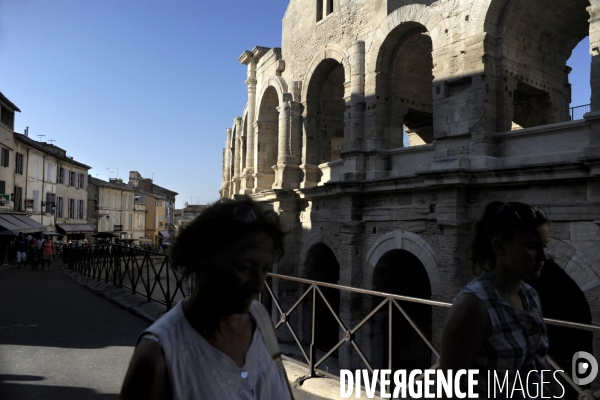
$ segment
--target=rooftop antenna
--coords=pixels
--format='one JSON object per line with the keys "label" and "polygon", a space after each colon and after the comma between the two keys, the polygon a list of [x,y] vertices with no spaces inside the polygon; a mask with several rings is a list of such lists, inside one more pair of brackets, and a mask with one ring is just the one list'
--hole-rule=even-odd
{"label": "rooftop antenna", "polygon": [[57,140],[49,139],[48,142],[50,142],[51,145],[53,145],[53,142]]}
{"label": "rooftop antenna", "polygon": [[109,172],[109,182],[111,178],[111,175],[114,171],[114,169],[109,167],[110,168],[106,168]]}
{"label": "rooftop antenna", "polygon": [[39,141],[41,142],[43,137],[47,135],[44,135],[40,134],[42,135],[36,135],[41,138],[40,139]]}
{"label": "rooftop antenna", "polygon": [[154,175],[157,173],[152,173],[152,182],[154,179]]}

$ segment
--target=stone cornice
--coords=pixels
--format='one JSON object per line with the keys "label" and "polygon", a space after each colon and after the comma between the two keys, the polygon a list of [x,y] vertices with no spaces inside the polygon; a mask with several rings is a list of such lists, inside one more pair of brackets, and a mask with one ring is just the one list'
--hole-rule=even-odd
{"label": "stone cornice", "polygon": [[247,50],[242,53],[242,54],[238,59],[239,62],[246,65],[250,64],[253,61],[254,57],[253,53],[250,51]]}

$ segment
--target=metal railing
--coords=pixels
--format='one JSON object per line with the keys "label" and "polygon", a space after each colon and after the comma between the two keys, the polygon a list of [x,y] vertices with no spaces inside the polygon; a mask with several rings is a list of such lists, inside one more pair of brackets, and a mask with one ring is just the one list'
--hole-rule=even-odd
{"label": "metal railing", "polygon": [[[436,363],[430,367],[435,370],[439,365],[440,354],[432,343],[424,334],[420,328],[399,303],[399,301],[426,305],[435,307],[450,308],[452,303],[440,302],[350,287],[275,274],[268,274],[273,278],[306,284],[310,285],[288,310],[284,311],[271,287],[267,284],[267,290],[280,316],[279,321],[275,326],[276,331],[284,325],[289,329],[309,368],[311,376],[315,376],[320,365],[346,342],[353,347],[367,368],[372,373],[374,368],[365,356],[364,351],[355,340],[355,336],[358,330],[371,320],[375,314],[387,305],[388,309],[388,341],[387,368],[392,370],[393,328],[393,308],[399,310],[422,340],[436,357]],[[354,327],[347,327],[336,314],[327,298],[323,293],[322,288],[336,289],[340,291],[371,296],[380,299],[379,304]],[[328,309],[336,320],[343,333],[343,338],[324,355],[317,360],[315,356],[315,329],[316,303],[317,295],[324,301]],[[312,294],[312,327],[310,348],[308,356],[296,332],[290,323],[290,316],[309,295]],[[545,324],[600,333],[600,327],[598,326],[544,318]],[[593,393],[588,390],[584,390],[572,381],[570,376],[563,371],[559,374],[577,393],[580,400],[600,399],[600,391]],[[548,355],[548,363],[556,370],[563,369]]]}
{"label": "metal railing", "polygon": [[170,267],[169,256],[162,253],[143,250],[120,245],[102,245],[68,249],[67,255],[69,268],[82,275],[107,283],[111,283],[117,287],[123,287],[131,290],[132,294],[139,294],[145,297],[148,302],[154,301],[166,306],[167,310],[172,308],[178,301],[188,296],[192,289],[178,272]]}
{"label": "metal railing", "polygon": [[583,119],[585,114],[591,111],[591,104],[585,104],[587,105],[583,105],[572,107],[570,109],[570,113],[571,121]]}
{"label": "metal railing", "polygon": [[[264,302],[268,299],[275,308],[279,318],[275,325],[276,330],[286,326],[298,349],[299,353],[309,367],[311,377],[317,376],[317,372],[327,375],[326,371],[319,369],[321,365],[345,344],[350,345],[369,371],[373,372],[374,367],[356,339],[357,332],[371,321],[379,311],[387,312],[387,368],[392,369],[394,341],[394,310],[398,310],[414,331],[435,357],[436,361],[430,368],[437,368],[439,364],[440,354],[432,342],[400,303],[417,304],[434,307],[445,308],[451,307],[451,303],[422,299],[322,282],[270,273],[268,278],[300,286],[307,285],[290,308],[285,310],[272,288],[272,284],[266,284],[267,298],[260,299]],[[115,245],[70,249],[68,256],[69,268],[80,274],[121,287],[131,289],[132,293],[142,294],[149,301],[154,301],[164,305],[168,310],[178,301],[188,296],[192,290],[182,278],[180,274],[170,268],[168,255]],[[347,326],[334,309],[324,290],[336,290],[341,293],[369,296],[374,307],[353,326]],[[324,302],[326,309],[335,320],[342,335],[336,344],[325,350],[323,355],[317,359],[316,326],[317,314],[323,310],[317,310],[317,299]],[[291,320],[292,313],[299,309],[302,303],[312,298],[310,317],[312,321],[308,355]],[[600,327],[591,325],[545,318],[545,324],[600,333]],[[576,385],[566,373],[562,372],[561,376],[576,392],[580,400],[600,399],[600,391],[593,393]],[[556,370],[562,369],[555,361],[548,357],[549,364]]]}

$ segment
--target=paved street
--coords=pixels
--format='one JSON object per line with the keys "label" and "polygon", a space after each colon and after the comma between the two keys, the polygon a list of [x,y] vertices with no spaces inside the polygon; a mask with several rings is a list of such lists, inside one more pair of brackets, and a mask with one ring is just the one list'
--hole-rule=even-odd
{"label": "paved street", "polygon": [[0,399],[116,399],[138,334],[150,324],[146,321],[125,311],[97,296],[64,275],[60,269],[62,264],[55,262],[51,271],[34,271],[19,269],[15,266],[0,266]]}
{"label": "paved street", "polygon": [[[51,271],[32,271],[28,269],[18,269],[16,265],[0,267],[0,399],[6,400],[37,399],[77,400],[86,399],[117,399],[125,372],[138,334],[150,324],[146,321],[110,303],[63,274],[60,263],[55,262]],[[315,400],[324,398],[294,388],[294,395],[297,400]]]}

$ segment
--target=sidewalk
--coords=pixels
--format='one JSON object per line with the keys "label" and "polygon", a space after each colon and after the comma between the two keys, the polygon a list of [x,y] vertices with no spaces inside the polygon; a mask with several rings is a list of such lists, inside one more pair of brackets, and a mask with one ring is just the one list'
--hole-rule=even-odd
{"label": "sidewalk", "polygon": [[[150,322],[154,321],[165,313],[165,307],[157,303],[147,303],[145,297],[135,294],[131,294],[131,290],[120,288],[116,288],[110,283],[99,282],[93,279],[81,276],[70,270],[65,269],[64,274],[70,277],[96,294],[103,297],[109,301]],[[325,377],[310,378],[309,370],[307,366],[284,356],[284,363],[293,392],[296,400],[303,400],[340,399],[340,384],[338,380]],[[364,391],[361,397],[366,398]]]}
{"label": "sidewalk", "polygon": [[0,266],[0,355],[0,398],[10,400],[37,399],[76,400],[86,399],[117,400],[137,335],[148,326],[148,322],[118,308],[99,297],[93,295],[64,275],[61,269],[62,264],[55,260],[50,271],[31,271],[29,267],[19,269],[16,265]]}

